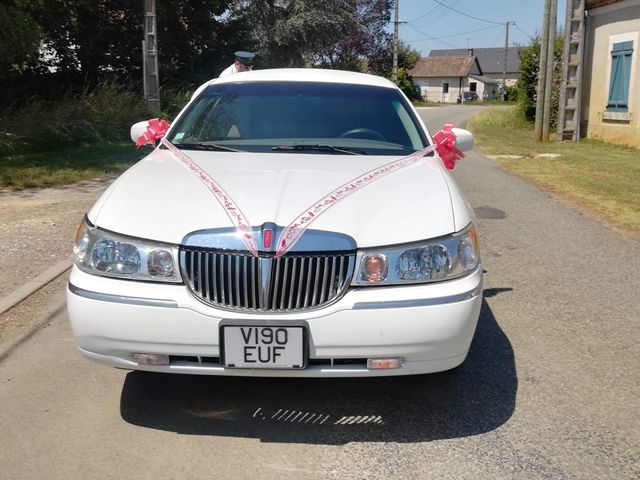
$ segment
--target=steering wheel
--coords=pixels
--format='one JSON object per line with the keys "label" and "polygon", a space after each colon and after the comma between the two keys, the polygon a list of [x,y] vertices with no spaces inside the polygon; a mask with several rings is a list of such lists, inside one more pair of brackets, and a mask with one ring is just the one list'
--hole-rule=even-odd
{"label": "steering wheel", "polygon": [[356,138],[373,139],[377,140],[386,141],[386,138],[380,133],[374,130],[367,128],[354,128],[344,132],[339,135],[339,138]]}

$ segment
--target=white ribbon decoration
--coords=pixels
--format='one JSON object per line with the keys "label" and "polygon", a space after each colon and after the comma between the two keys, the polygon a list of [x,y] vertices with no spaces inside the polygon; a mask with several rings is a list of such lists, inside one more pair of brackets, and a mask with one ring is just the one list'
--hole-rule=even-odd
{"label": "white ribbon decoration", "polygon": [[376,168],[344,184],[307,208],[292,222],[283,230],[278,239],[276,257],[284,255],[295,245],[309,225],[330,208],[352,193],[391,173],[396,172],[413,164],[420,160],[423,156],[436,150],[437,145],[432,145],[408,156]]}
{"label": "white ribbon decoration", "polygon": [[252,227],[247,218],[237,205],[226,192],[207,172],[194,162],[183,152],[177,148],[170,142],[163,137],[161,143],[170,150],[177,160],[196,175],[207,187],[213,194],[226,213],[247,248],[253,256],[258,256],[257,244],[254,236]]}
{"label": "white ribbon decoration", "polygon": [[[311,223],[337,203],[352,193],[359,190],[391,173],[398,171],[414,164],[427,154],[436,150],[438,145],[434,144],[410,155],[378,167],[342,185],[306,209],[281,232],[277,242],[276,257],[283,256],[294,246]],[[237,205],[226,192],[207,172],[194,162],[183,152],[163,137],[161,142],[176,158],[183,165],[192,172],[207,186],[224,210],[247,248],[254,256],[258,257],[258,249],[251,225],[247,218]]]}

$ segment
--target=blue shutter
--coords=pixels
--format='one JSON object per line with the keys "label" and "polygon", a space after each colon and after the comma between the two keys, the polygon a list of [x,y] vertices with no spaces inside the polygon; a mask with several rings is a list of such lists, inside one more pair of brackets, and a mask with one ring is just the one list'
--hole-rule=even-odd
{"label": "blue shutter", "polygon": [[633,41],[617,43],[613,45],[610,81],[610,86],[607,107],[607,111],[628,111],[628,102],[633,46]]}

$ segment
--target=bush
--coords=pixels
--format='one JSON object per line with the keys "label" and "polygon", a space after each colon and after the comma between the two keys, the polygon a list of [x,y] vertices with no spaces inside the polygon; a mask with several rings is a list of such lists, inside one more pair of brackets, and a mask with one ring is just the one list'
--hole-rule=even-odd
{"label": "bush", "polygon": [[[520,50],[520,73],[517,85],[517,98],[521,114],[529,121],[534,121],[536,109],[537,88],[539,73],[540,49],[540,37],[535,37],[532,45]],[[552,96],[551,97],[551,129],[556,127],[562,69],[562,60],[563,38],[562,34],[558,33],[555,42],[553,80]]]}
{"label": "bush", "polygon": [[518,100],[518,87],[516,83],[515,85],[509,86],[506,87],[506,101],[513,102]]}
{"label": "bush", "polygon": [[62,148],[103,141],[128,139],[129,128],[133,123],[152,116],[145,107],[143,97],[130,90],[112,83],[103,85],[91,91],[84,91],[80,96],[74,97],[70,96],[60,101],[48,101],[34,99],[21,109],[6,109],[0,118],[0,156],[15,153],[31,152]]}
{"label": "bush", "polygon": [[165,88],[161,89],[161,106],[162,112],[161,117],[167,119],[168,121],[172,121],[182,109],[190,100],[194,92],[194,90],[185,86],[180,88]]}

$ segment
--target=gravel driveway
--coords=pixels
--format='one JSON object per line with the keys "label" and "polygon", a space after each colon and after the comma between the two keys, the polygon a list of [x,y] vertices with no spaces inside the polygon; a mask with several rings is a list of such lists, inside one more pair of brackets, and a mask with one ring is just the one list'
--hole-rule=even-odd
{"label": "gravel driveway", "polygon": [[33,189],[16,192],[0,192],[0,297],[6,295],[60,261],[72,258],[72,247],[77,227],[86,212],[110,183],[105,181],[80,182],[62,189]]}
{"label": "gravel driveway", "polygon": [[[33,189],[16,192],[0,191],[0,298],[4,297],[34,278],[50,267],[64,260],[72,258],[72,247],[77,227],[86,212],[112,181],[98,180],[81,182],[61,189]],[[51,293],[64,290],[65,274],[44,289],[4,314],[0,315],[0,347],[10,343],[32,329],[33,325],[37,323],[40,313],[51,301]]]}

